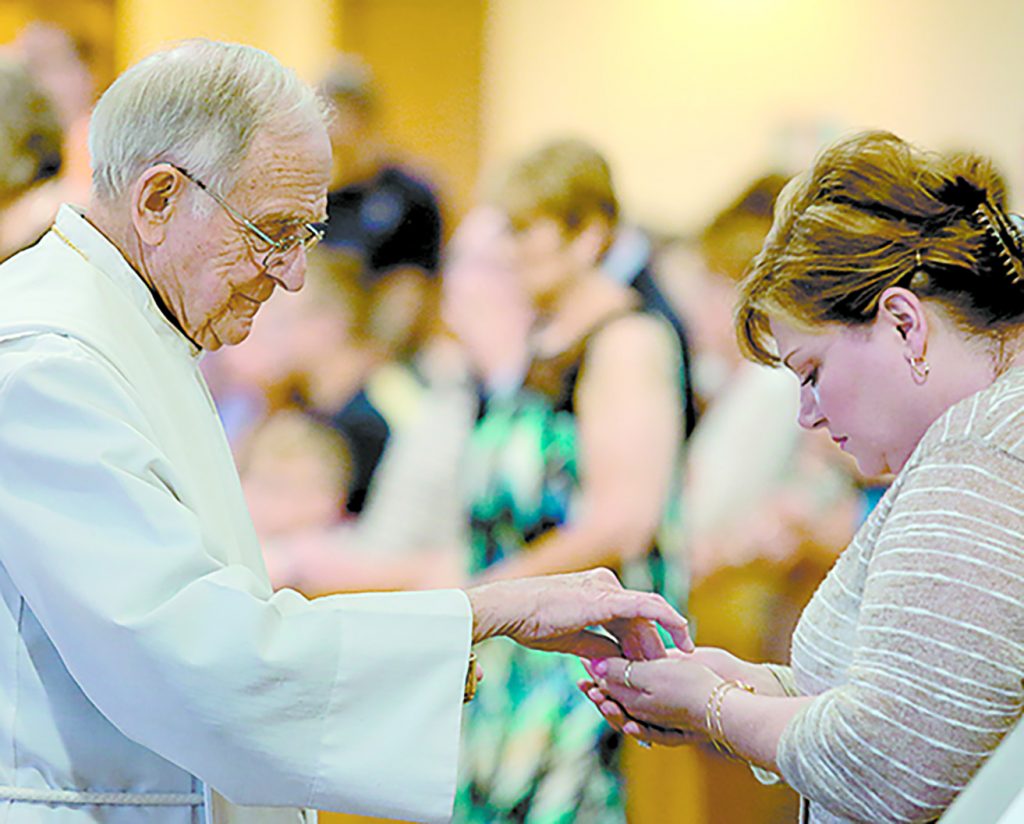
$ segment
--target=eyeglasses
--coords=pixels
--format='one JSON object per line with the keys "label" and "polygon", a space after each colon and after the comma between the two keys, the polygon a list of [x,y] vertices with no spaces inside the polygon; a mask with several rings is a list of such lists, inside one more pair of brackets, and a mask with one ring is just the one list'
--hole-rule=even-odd
{"label": "eyeglasses", "polygon": [[207,194],[233,218],[259,240],[267,250],[261,263],[263,269],[269,271],[284,266],[288,261],[288,257],[300,247],[308,251],[323,239],[324,231],[323,227],[312,223],[303,223],[301,227],[303,231],[277,241],[262,230],[201,181],[183,168],[170,164],[181,174]]}

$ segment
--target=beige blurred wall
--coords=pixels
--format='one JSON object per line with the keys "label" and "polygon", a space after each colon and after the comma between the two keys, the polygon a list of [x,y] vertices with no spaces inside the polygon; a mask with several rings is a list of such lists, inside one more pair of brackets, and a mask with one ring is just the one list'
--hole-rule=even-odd
{"label": "beige blurred wall", "polygon": [[205,37],[242,42],[265,49],[293,68],[306,80],[314,80],[323,68],[328,56],[338,43],[343,7],[335,0],[290,0],[286,4],[275,0],[248,0],[242,3],[237,0],[115,0],[117,30],[115,57],[119,71],[166,43],[189,37]]}
{"label": "beige blurred wall", "polygon": [[613,161],[627,215],[667,232],[691,231],[730,199],[748,179],[777,164],[805,166],[819,142],[851,129],[886,128],[933,148],[974,147],[995,157],[1024,204],[1024,110],[1019,89],[1024,73],[1024,3],[1016,0],[579,0],[490,0],[485,32],[482,125],[482,162],[487,170],[554,134],[573,133],[593,140]]}
{"label": "beige blurred wall", "polygon": [[846,130],[883,126],[932,147],[975,147],[994,156],[1007,174],[1019,208],[1024,205],[1024,116],[1016,88],[1024,72],[1024,4],[1018,0],[295,0],[285,3],[263,0],[0,0],[0,42],[10,39],[27,20],[41,17],[66,24],[91,43],[101,86],[113,72],[166,41],[196,35],[242,40],[267,48],[311,79],[336,45],[365,53],[386,91],[385,131],[398,148],[417,160],[442,189],[450,216],[457,219],[473,201],[478,170],[494,170],[518,153],[555,134],[574,133],[590,138],[608,153],[616,169],[627,215],[666,232],[690,232],[728,201],[748,179],[772,166],[803,167],[821,143]]}

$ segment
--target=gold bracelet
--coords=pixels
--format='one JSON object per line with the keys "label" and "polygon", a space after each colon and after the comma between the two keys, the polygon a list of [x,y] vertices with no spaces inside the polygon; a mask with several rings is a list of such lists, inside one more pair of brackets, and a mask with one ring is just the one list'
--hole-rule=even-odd
{"label": "gold bracelet", "polygon": [[717,750],[728,757],[739,758],[734,749],[729,742],[725,733],[722,716],[722,707],[725,697],[731,690],[738,689],[754,694],[755,690],[752,685],[738,680],[720,682],[712,691],[705,708],[705,724],[710,739]]}
{"label": "gold bracelet", "polygon": [[476,693],[478,684],[477,671],[477,657],[475,651],[470,650],[468,668],[464,685],[463,703],[467,703],[473,700]]}
{"label": "gold bracelet", "polygon": [[722,681],[714,687],[710,694],[705,707],[705,727],[708,733],[710,739],[717,751],[721,752],[721,747],[715,734],[714,719],[714,709],[717,703],[719,694],[727,686],[728,682]]}
{"label": "gold bracelet", "polygon": [[736,682],[721,682],[711,694],[705,714],[705,720],[711,740],[716,750],[727,757],[732,757],[734,754],[724,735],[721,718],[721,707],[725,694],[736,686]]}

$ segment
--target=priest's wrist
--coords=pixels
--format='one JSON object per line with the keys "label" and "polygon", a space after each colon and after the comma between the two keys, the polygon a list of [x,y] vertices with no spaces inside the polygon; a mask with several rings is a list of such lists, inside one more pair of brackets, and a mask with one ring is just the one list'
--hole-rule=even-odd
{"label": "priest's wrist", "polygon": [[[473,622],[472,631],[472,645],[498,634],[497,625],[494,619],[494,593],[488,591],[488,585],[481,585],[464,590],[470,603]],[[463,703],[472,701],[476,693],[478,681],[477,657],[475,652],[471,648],[468,663],[464,686]]]}
{"label": "priest's wrist", "polygon": [[505,608],[501,584],[482,584],[464,590],[469,600],[473,619],[472,640],[474,644],[492,637],[507,634],[512,627],[508,615],[503,614]]}

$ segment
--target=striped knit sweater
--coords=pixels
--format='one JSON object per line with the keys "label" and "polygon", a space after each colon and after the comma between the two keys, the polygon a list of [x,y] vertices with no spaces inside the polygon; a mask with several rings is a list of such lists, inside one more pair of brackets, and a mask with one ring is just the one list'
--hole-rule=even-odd
{"label": "striped knit sweater", "polygon": [[938,818],[1022,714],[1024,703],[1024,367],[1007,372],[990,387],[952,407],[932,425],[892,486],[820,587],[802,615],[792,641],[792,674],[800,694],[821,696],[791,720],[778,744],[778,762],[783,778],[809,801],[810,822],[817,824],[844,822],[925,822]]}

